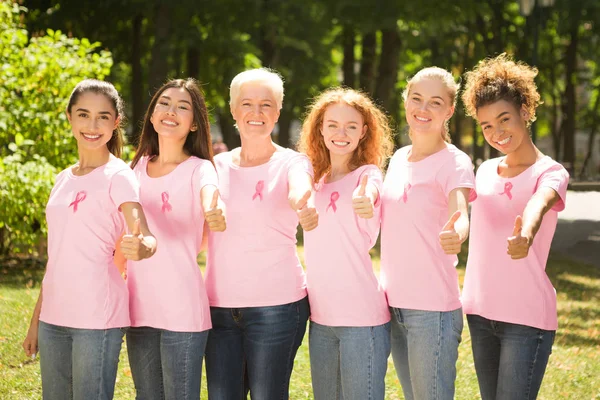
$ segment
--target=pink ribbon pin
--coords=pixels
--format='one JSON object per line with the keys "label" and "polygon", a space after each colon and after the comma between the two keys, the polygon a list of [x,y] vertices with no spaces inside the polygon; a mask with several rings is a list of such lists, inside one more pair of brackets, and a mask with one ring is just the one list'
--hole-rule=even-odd
{"label": "pink ribbon pin", "polygon": [[169,195],[167,191],[161,193],[162,205],[162,211],[164,214],[167,210],[168,211],[170,212],[172,209],[172,207],[169,202]]}
{"label": "pink ribbon pin", "polygon": [[411,188],[413,186],[409,183],[407,181],[404,185],[404,189],[403,193],[401,197],[404,203],[406,203],[408,199],[408,192]]}
{"label": "pink ribbon pin", "polygon": [[77,212],[78,208],[78,204],[86,199],[86,192],[84,191],[78,191],[76,195],[75,200],[69,204],[69,207],[73,206],[73,211],[74,213]]}
{"label": "pink ribbon pin", "polygon": [[262,192],[264,188],[264,182],[263,180],[259,180],[256,185],[255,188],[255,193],[252,198],[252,200],[255,200],[255,198],[259,197],[262,202],[263,198],[263,194]]}
{"label": "pink ribbon pin", "polygon": [[513,187],[512,183],[510,182],[506,182],[504,186],[504,191],[498,194],[501,195],[506,194],[510,201],[511,199],[512,201],[512,196],[511,191]]}
{"label": "pink ribbon pin", "polygon": [[336,202],[339,198],[340,196],[338,192],[336,191],[337,192],[333,192],[330,197],[330,202],[326,209],[326,213],[328,211],[330,207],[332,208],[335,213],[337,210]]}

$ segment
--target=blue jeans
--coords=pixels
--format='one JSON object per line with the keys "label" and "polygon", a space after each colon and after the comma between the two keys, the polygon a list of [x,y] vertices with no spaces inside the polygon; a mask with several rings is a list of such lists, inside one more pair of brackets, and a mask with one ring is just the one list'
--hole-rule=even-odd
{"label": "blue jeans", "polygon": [[394,364],[401,383],[404,395],[407,400],[453,399],[455,390],[456,364],[463,326],[462,309],[445,312],[426,311],[406,309],[391,308],[392,318],[392,352]]}
{"label": "blue jeans", "polygon": [[275,306],[238,308],[225,308],[211,307],[211,315],[213,327],[209,334],[206,352],[206,369],[209,400],[237,400],[246,399],[248,389],[253,400],[263,400],[288,399],[289,385],[295,356],[304,336],[309,315],[308,301],[306,297],[298,302]]}
{"label": "blue jeans", "polygon": [[102,330],[69,328],[50,324],[40,321],[38,332],[43,400],[63,400],[67,399],[82,400],[108,400],[113,398],[120,351],[125,329],[118,328]]}
{"label": "blue jeans", "polygon": [[475,367],[479,384],[482,400],[521,400],[536,399],[552,349],[555,331],[549,331],[523,325],[490,320],[478,315],[467,315],[472,344]]}
{"label": "blue jeans", "polygon": [[177,332],[149,327],[131,327],[127,333],[127,346],[132,375],[136,391],[136,400],[178,400],[199,399],[200,395],[202,368],[202,363],[209,331],[197,332]]}
{"label": "blue jeans", "polygon": [[312,383],[315,400],[363,400],[378,399],[383,400],[385,395],[385,377],[387,369],[387,362],[390,352],[390,323],[371,327],[332,327],[319,324],[311,321],[309,331],[309,345]]}

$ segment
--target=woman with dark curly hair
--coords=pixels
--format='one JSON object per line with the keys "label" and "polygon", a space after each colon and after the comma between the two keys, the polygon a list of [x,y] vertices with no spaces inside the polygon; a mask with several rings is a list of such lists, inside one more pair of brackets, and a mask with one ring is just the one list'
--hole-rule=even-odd
{"label": "woman with dark curly hair", "polygon": [[487,143],[506,155],[486,161],[478,169],[476,180],[478,198],[472,207],[471,239],[462,300],[471,333],[474,358],[482,399],[535,399],[540,388],[557,327],[556,293],[545,271],[548,254],[557,223],[557,213],[564,209],[569,175],[562,166],[536,148],[529,135],[529,127],[536,118],[536,108],[541,102],[534,80],[538,70],[502,54],[496,58],[483,60],[471,71],[466,74],[466,86],[463,98],[468,114],[478,121]]}
{"label": "woman with dark curly hair", "polygon": [[390,315],[385,296],[374,273],[369,252],[377,240],[380,224],[380,195],[382,187],[382,168],[390,155],[393,147],[387,118],[366,95],[351,89],[332,88],[319,95],[311,107],[304,123],[300,143],[300,150],[308,155],[313,166],[317,188],[315,195],[315,204],[320,216],[318,229],[305,233],[304,245],[307,276],[307,287],[311,311],[309,340],[312,380],[315,399],[384,399],[385,377],[390,349]]}

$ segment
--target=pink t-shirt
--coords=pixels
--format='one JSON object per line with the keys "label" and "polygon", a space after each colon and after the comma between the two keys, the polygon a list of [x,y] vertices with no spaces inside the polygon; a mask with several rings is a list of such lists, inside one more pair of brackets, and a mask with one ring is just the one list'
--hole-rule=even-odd
{"label": "pink t-shirt", "polygon": [[[518,175],[512,178],[503,178],[498,175],[497,170],[501,158],[496,158],[485,162],[478,168],[476,180],[478,197],[471,209],[471,228],[468,259],[462,297],[464,313],[479,315],[492,320],[525,325],[547,330],[557,330],[556,293],[545,271],[546,264],[552,240],[557,224],[557,212],[564,209],[569,176],[566,170],[558,163],[546,156]],[[536,191],[543,187],[547,187],[556,191],[561,198],[545,215],[526,258],[513,261],[507,253],[507,238],[512,236],[516,217],[522,214],[528,202]]]}
{"label": "pink t-shirt", "polygon": [[304,234],[304,249],[307,279],[307,287],[311,310],[311,320],[322,325],[335,326],[374,326],[386,323],[391,319],[385,295],[373,271],[372,263],[369,251],[374,245],[378,237],[380,225],[380,201],[376,201],[373,218],[368,219],[360,218],[355,213],[352,206],[352,196],[363,175],[368,175],[370,184],[375,185],[380,193],[382,188],[382,173],[376,165],[365,165],[351,172],[341,179],[335,182],[324,184],[322,179],[315,194],[315,205],[319,213],[319,224],[317,228]]}
{"label": "pink t-shirt", "polygon": [[111,156],[108,163],[83,176],[73,175],[71,166],[58,174],[46,208],[46,217],[48,225],[48,262],[43,284],[43,298],[40,320],[55,325],[84,329],[106,329],[129,326],[128,294],[126,285],[113,261],[115,246],[126,226],[119,208],[125,202],[139,202],[139,187],[133,171],[121,160]]}
{"label": "pink t-shirt", "polygon": [[281,305],[297,301],[306,296],[305,276],[296,252],[296,239],[298,216],[288,203],[288,177],[292,172],[301,171],[312,175],[312,167],[306,157],[292,150],[286,149],[274,153],[269,162],[256,167],[240,167],[233,164],[231,152],[220,153],[215,158],[221,197],[225,204],[227,216],[227,229],[223,232],[210,232],[207,262],[206,282],[210,305],[217,307],[251,307]]}
{"label": "pink t-shirt", "polygon": [[127,282],[130,295],[130,304],[131,326],[137,327],[146,326],[180,332],[199,332],[212,328],[206,290],[197,260],[203,234],[204,216],[201,204],[200,190],[207,185],[217,186],[218,182],[215,168],[210,161],[192,156],[180,164],[169,174],[156,178],[149,177],[147,173],[148,157],[142,157],[133,170],[140,183],[140,201],[147,219],[149,228],[156,238],[158,244],[156,253],[150,258],[139,261],[129,261]]}
{"label": "pink t-shirt", "polygon": [[[449,218],[448,199],[450,192],[457,188],[474,188],[474,176],[472,163],[469,157],[453,145],[448,144],[446,148],[418,162],[409,162],[407,157],[412,146],[407,146],[398,150],[391,159],[383,187],[381,242],[381,282],[386,292],[389,305],[398,308],[445,312],[461,308],[456,268],[458,256],[445,254],[439,242],[439,233]],[[472,189],[470,198],[475,195]]]}

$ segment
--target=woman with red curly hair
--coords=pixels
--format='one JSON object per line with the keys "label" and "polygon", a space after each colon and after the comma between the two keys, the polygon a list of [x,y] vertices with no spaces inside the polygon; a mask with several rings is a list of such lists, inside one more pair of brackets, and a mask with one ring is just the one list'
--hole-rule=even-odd
{"label": "woman with red curly hair", "polygon": [[313,166],[316,185],[315,205],[319,213],[319,228],[304,234],[304,245],[311,320],[309,331],[309,346],[314,399],[384,399],[385,377],[390,349],[390,315],[385,296],[374,273],[369,252],[377,240],[380,223],[380,194],[382,186],[382,168],[391,153],[392,143],[389,125],[385,114],[363,93],[344,88],[331,88],[317,97],[304,122],[299,149],[308,155]]}
{"label": "woman with red curly hair", "polygon": [[545,271],[548,254],[557,223],[557,213],[564,209],[569,175],[562,166],[536,148],[529,135],[529,127],[536,118],[536,108],[541,102],[534,80],[538,70],[504,55],[482,61],[470,72],[466,73],[466,87],[463,97],[467,112],[478,121],[488,144],[506,155],[486,161],[479,167],[476,178],[478,197],[472,208],[471,238],[463,294],[463,305],[471,332],[473,353],[482,399],[536,399],[551,351],[557,324],[556,293]]}
{"label": "woman with red curly hair", "polygon": [[403,96],[409,132],[412,144],[399,149],[391,159],[383,187],[382,203],[383,211],[381,234],[381,278],[392,312],[392,355],[406,400],[453,399],[456,374],[456,364],[463,323],[456,267],[458,254],[469,230],[467,205],[474,186],[473,164],[467,155],[449,143],[448,122],[454,111],[458,86],[449,72],[437,67],[423,69],[410,79]]}

